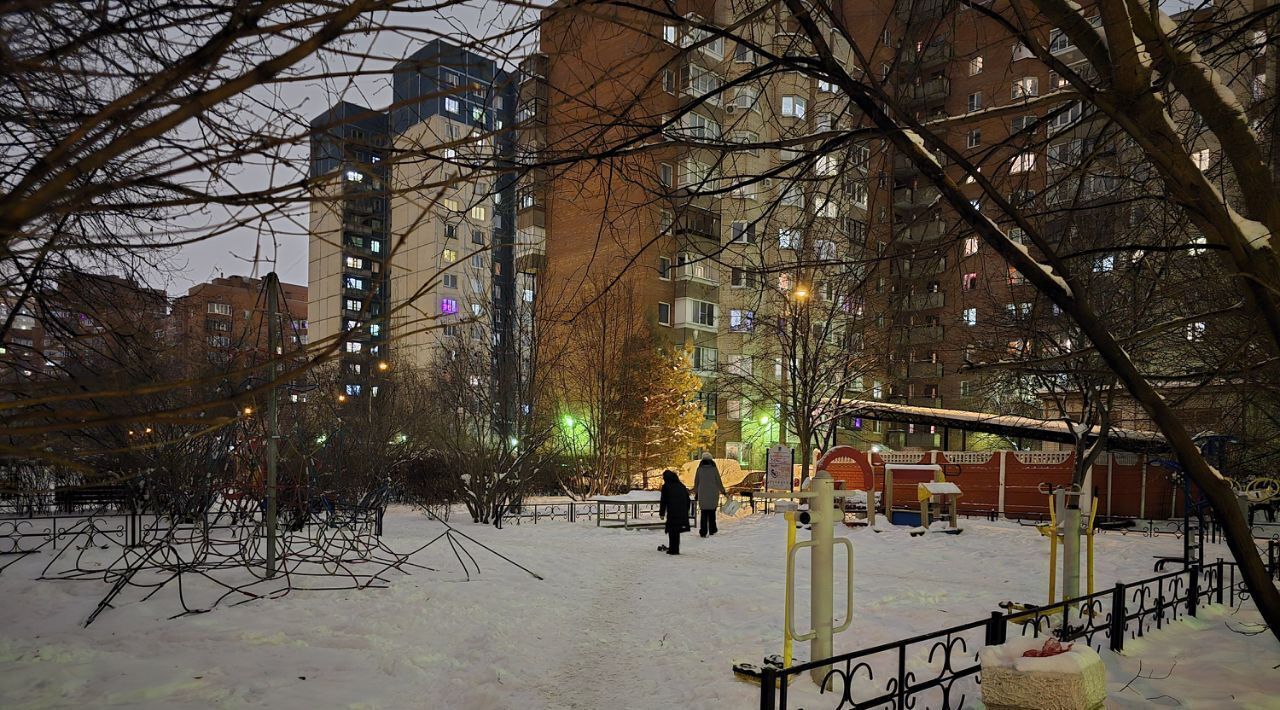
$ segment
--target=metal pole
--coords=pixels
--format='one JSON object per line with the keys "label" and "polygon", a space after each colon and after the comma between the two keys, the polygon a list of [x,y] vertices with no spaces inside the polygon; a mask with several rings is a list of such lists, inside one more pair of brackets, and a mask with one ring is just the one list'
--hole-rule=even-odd
{"label": "metal pole", "polygon": [[277,390],[278,358],[280,347],[280,334],[278,312],[278,301],[279,281],[275,271],[266,275],[268,331],[268,354],[271,359],[270,374],[271,382],[268,401],[268,419],[269,435],[267,443],[267,496],[266,527],[267,533],[266,566],[267,578],[275,577],[277,562],[277,452],[279,432]]}
{"label": "metal pole", "polygon": [[[811,549],[811,627],[816,633],[811,641],[810,660],[829,659],[833,654],[833,547],[834,543],[833,526],[833,480],[826,471],[820,470],[811,480],[811,488],[814,494],[810,505],[811,527],[811,538],[815,544]],[[829,667],[817,667],[811,671],[812,680],[822,685]]]}

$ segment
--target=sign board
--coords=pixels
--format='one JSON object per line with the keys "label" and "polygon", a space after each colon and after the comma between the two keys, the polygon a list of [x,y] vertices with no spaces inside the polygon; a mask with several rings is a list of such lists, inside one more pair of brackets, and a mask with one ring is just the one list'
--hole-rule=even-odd
{"label": "sign board", "polygon": [[766,488],[774,490],[791,490],[793,485],[793,453],[790,447],[783,445],[776,445],[767,449],[766,482]]}

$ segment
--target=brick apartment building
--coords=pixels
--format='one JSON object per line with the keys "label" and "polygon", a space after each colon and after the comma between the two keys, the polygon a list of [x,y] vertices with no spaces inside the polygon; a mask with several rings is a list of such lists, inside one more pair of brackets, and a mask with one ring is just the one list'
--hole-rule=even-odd
{"label": "brick apartment building", "polygon": [[159,354],[167,350],[168,300],[163,290],[150,288],[128,278],[67,270],[51,280],[22,293],[7,293],[0,297],[0,324],[4,327],[0,350],[0,378],[12,385],[70,377],[145,376],[153,371]]}
{"label": "brick apartment building", "polygon": [[[962,225],[911,165],[873,135],[824,155],[814,149],[831,131],[868,125],[857,109],[829,83],[796,71],[757,74],[762,50],[777,57],[813,55],[794,20],[776,7],[759,14],[745,3],[690,0],[674,4],[677,20],[659,3],[646,10],[611,8],[612,16],[576,13],[564,2],[544,10],[540,52],[523,63],[519,117],[525,150],[550,157],[599,155],[602,146],[631,145],[634,150],[526,175],[519,189],[517,224],[527,270],[539,272],[539,307],[553,325],[570,322],[585,293],[618,277],[635,295],[636,311],[667,344],[691,346],[705,386],[707,421],[717,423],[717,456],[729,451],[758,466],[762,445],[777,439],[777,431],[755,426],[781,414],[725,391],[724,384],[747,370],[787,387],[782,359],[764,346],[766,323],[790,321],[800,299],[817,307],[835,264],[856,263],[866,299],[827,311],[862,359],[863,374],[847,397],[969,410],[1042,408],[1034,385],[1016,380],[987,381],[966,372],[964,364],[1015,355],[1039,339],[1074,346],[1049,305]],[[1038,100],[1064,87],[1059,77],[991,19],[950,0],[882,1],[839,4],[841,22],[861,56],[833,31],[831,43],[838,58],[874,77],[895,106],[924,122],[991,180],[1010,203],[1044,210],[1042,229],[1092,262],[1078,269],[1091,287],[1113,289],[1141,284],[1154,278],[1138,253],[1106,251],[1121,232],[1160,231],[1196,237],[1185,223],[1171,223],[1137,178],[1142,158],[1078,103]],[[945,441],[940,427],[891,424],[842,418],[837,439],[910,448],[963,448],[970,442],[958,431]],[[1160,276],[1191,299],[1210,299],[1193,276],[1206,265],[1194,248]],[[1230,86],[1248,104],[1267,83],[1262,62],[1244,59]],[[1089,71],[1082,54],[1047,22],[1037,30],[1053,55],[1077,71]],[[1165,352],[1171,364],[1188,356],[1207,324],[1193,323],[1172,337]],[[1215,147],[1200,140],[1196,154],[1208,170],[1219,159]],[[939,156],[959,180],[966,173]],[[1179,23],[1202,19],[1187,13]]]}
{"label": "brick apartment building", "polygon": [[[243,366],[262,361],[269,355],[267,308],[267,298],[264,279],[244,276],[227,276],[192,286],[186,294],[173,300],[170,327],[172,342],[179,345],[175,353],[194,369],[210,367]],[[280,282],[278,300],[282,352],[305,350],[308,342],[308,292],[307,286]]]}

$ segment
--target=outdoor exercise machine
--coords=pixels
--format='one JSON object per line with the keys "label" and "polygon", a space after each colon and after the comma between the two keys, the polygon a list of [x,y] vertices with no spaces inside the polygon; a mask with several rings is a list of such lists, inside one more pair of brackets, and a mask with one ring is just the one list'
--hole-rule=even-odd
{"label": "outdoor exercise machine", "polygon": [[[835,539],[834,530],[837,514],[833,479],[825,469],[819,471],[809,480],[809,490],[765,492],[760,496],[778,500],[778,509],[784,512],[787,522],[787,558],[785,591],[783,667],[790,667],[793,642],[809,640],[811,660],[830,658],[833,654],[833,635],[849,628],[852,622],[853,600],[853,546],[847,538]],[[798,553],[805,548],[810,549],[810,630],[801,634],[795,627],[794,601],[795,597],[795,561]],[[834,546],[843,544],[847,553],[847,579],[844,620],[836,625],[833,613],[834,591]],[[751,664],[735,664],[734,670],[737,675],[759,679],[759,669]],[[796,542],[796,523],[806,523],[806,517],[812,534],[809,540]],[[820,685],[828,673],[828,666],[811,669],[811,678]],[[797,501],[809,502],[808,511],[799,510]]]}
{"label": "outdoor exercise machine", "polygon": [[[1064,568],[1067,562],[1065,556],[1066,536],[1065,522],[1068,499],[1074,497],[1077,503],[1083,495],[1082,491],[1058,487],[1049,492],[1047,484],[1041,484],[1041,492],[1046,492],[1049,500],[1049,523],[1035,526],[1041,535],[1049,539],[1048,606],[1055,604],[1058,599],[1058,566],[1057,551],[1060,544],[1064,546]],[[1080,533],[1085,537],[1087,594],[1092,595],[1095,591],[1094,559],[1094,540],[1097,498],[1091,498],[1088,518],[1082,518]],[[1024,610],[1036,608],[1038,605],[1004,602],[999,605],[1007,610]],[[1010,617],[1016,623],[1026,623],[1033,620],[1033,615]],[[1062,597],[1064,601],[1068,598],[1064,574]],[[1061,608],[1046,612],[1050,614],[1061,613]]]}

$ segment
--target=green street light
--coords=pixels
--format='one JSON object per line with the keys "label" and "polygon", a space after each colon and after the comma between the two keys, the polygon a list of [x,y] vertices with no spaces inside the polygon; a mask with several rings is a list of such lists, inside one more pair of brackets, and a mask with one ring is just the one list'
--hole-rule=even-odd
{"label": "green street light", "polygon": [[760,418],[760,423],[761,425],[765,425],[769,424],[770,420],[770,418],[766,415],[765,415]]}
{"label": "green street light", "polygon": [[574,418],[569,415],[565,415],[563,419],[565,426],[571,428],[574,426],[575,422]]}

